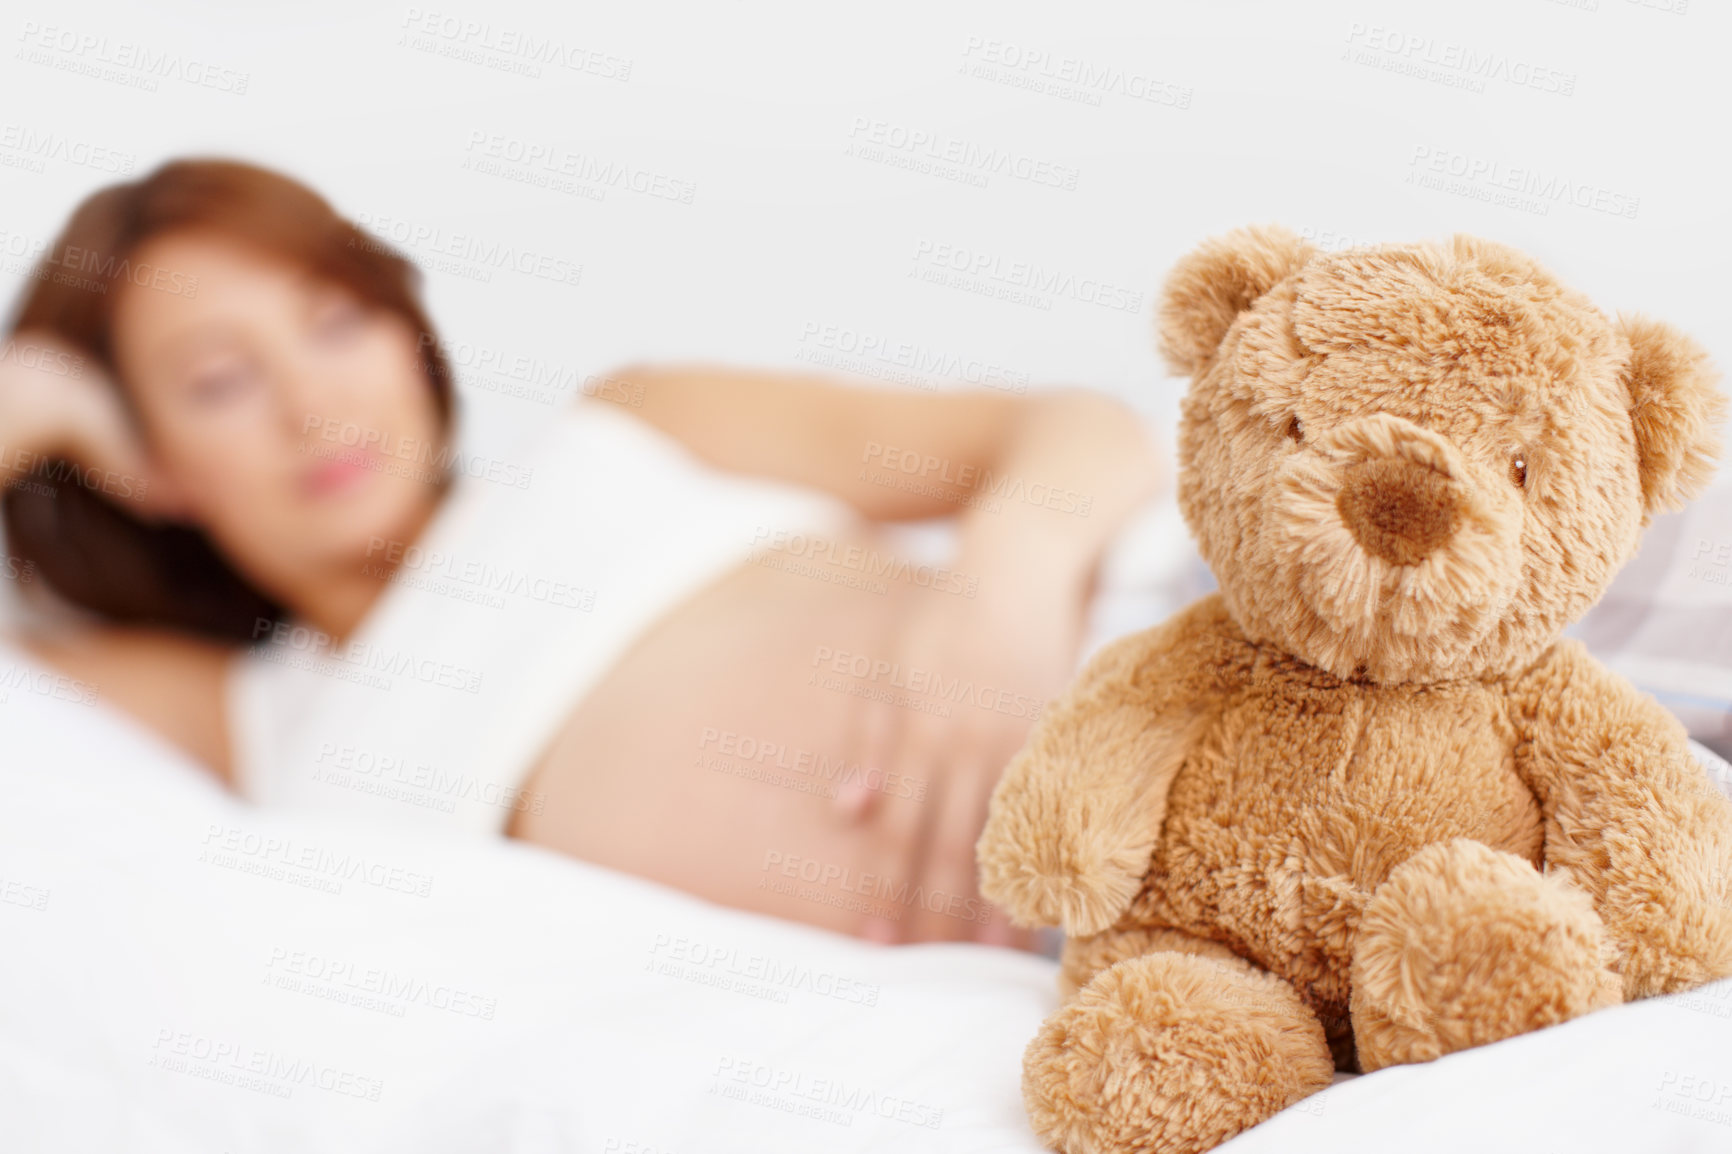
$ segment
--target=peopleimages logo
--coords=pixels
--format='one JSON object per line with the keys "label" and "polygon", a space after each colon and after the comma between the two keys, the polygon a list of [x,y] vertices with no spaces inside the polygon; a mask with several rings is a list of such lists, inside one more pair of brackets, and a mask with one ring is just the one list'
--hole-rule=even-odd
{"label": "peopleimages logo", "polygon": [[1623,191],[1529,166],[1510,165],[1498,159],[1427,144],[1414,145],[1410,156],[1407,183],[1512,207],[1538,215],[1548,215],[1551,204],[1560,203],[1625,219],[1636,219],[1641,199]]}
{"label": "peopleimages logo", "polygon": [[23,238],[0,232],[6,255],[23,255],[21,250],[28,249],[38,262],[26,275],[98,293],[107,293],[112,285],[120,282],[188,298],[198,295],[198,278],[145,261],[139,261],[75,245],[50,248],[45,242],[23,243]]}
{"label": "peopleimages logo", "polygon": [[938,130],[858,115],[852,119],[846,155],[982,187],[986,186],[993,175],[1073,192],[1080,176],[1078,168],[1008,148],[985,145]]}
{"label": "peopleimages logo", "polygon": [[51,672],[20,665],[0,666],[0,706],[9,702],[14,692],[27,693],[42,697],[48,697],[75,704],[90,705],[98,701],[98,687],[61,673]]}
{"label": "peopleimages logo", "polygon": [[[389,678],[399,676],[427,684],[478,694],[483,680],[481,671],[351,639],[338,646],[331,635],[302,625],[260,617],[255,619],[253,634],[256,655],[271,661],[272,654],[304,656],[308,669],[385,689],[392,687]],[[300,667],[302,662],[282,660],[283,664]]]}
{"label": "peopleimages logo", "polygon": [[161,1070],[282,1098],[291,1098],[295,1089],[306,1086],[340,1096],[378,1102],[382,1094],[383,1080],[301,1056],[246,1044],[230,1039],[166,1027],[159,1029],[147,1065]]}
{"label": "peopleimages logo", "polygon": [[126,83],[145,91],[157,92],[159,80],[168,79],[233,95],[245,95],[250,81],[250,74],[170,51],[157,50],[149,46],[26,19],[17,38],[25,45],[18,58],[62,70]]}
{"label": "peopleimages logo", "polygon": [[881,684],[954,704],[964,704],[984,710],[1032,720],[1038,719],[1044,703],[1039,699],[996,687],[898,662],[820,645],[816,648],[811,664],[814,671],[808,683],[830,687],[830,681],[818,678],[825,671],[866,683],[858,688]]}
{"label": "peopleimages logo", "polygon": [[27,368],[32,368],[58,376],[82,377],[86,359],[80,354],[30,341],[9,338],[0,343],[0,365],[10,361]]}
{"label": "peopleimages logo", "polygon": [[490,807],[542,814],[546,799],[540,790],[530,791],[461,772],[452,772],[426,762],[393,753],[383,753],[349,744],[323,741],[315,755],[314,780],[414,806],[453,814],[459,801]]}
{"label": "peopleimages logo", "polygon": [[573,149],[554,142],[528,140],[479,130],[469,132],[462,167],[476,172],[537,185],[546,184],[561,191],[576,192],[586,188],[595,194],[618,188],[652,198],[690,205],[695,197],[695,182]]}
{"label": "peopleimages logo", "polygon": [[816,970],[804,962],[790,962],[741,949],[735,945],[658,933],[651,944],[647,969],[662,975],[786,1004],[791,992],[805,993],[867,1007],[876,1006],[882,988],[826,970]]}
{"label": "peopleimages logo", "polygon": [[466,558],[440,550],[374,536],[369,541],[363,573],[385,580],[448,595],[466,595],[462,599],[476,600],[495,608],[502,607],[505,596],[583,611],[594,610],[596,591],[563,580],[501,567],[483,558]]}
{"label": "peopleimages logo", "polygon": [[[315,444],[308,451],[321,458],[349,460],[356,465],[407,476],[430,484],[448,471],[521,489],[529,488],[535,469],[474,454],[463,454],[444,441],[421,440],[309,413],[303,419],[302,434],[313,434],[333,448],[322,450]],[[395,462],[428,467],[424,472],[396,467]]]}
{"label": "peopleimages logo", "polygon": [[1021,394],[1028,392],[1030,375],[981,358],[967,358],[919,343],[892,339],[875,332],[832,323],[808,322],[802,328],[797,359],[873,378],[924,389],[936,389],[940,378],[960,379],[976,385]]}
{"label": "peopleimages logo", "polygon": [[288,838],[281,838],[213,822],[207,828],[199,860],[208,864],[339,894],[343,882],[354,882],[379,889],[421,897],[430,896],[433,876],[345,851],[338,851]]}
{"label": "peopleimages logo", "polygon": [[497,1009],[497,998],[377,966],[370,966],[310,951],[274,946],[265,966],[267,983],[284,990],[355,1004],[361,1008],[380,1009],[399,1017],[406,1005],[418,1005],[466,1017],[493,1020]]}
{"label": "peopleimages logo", "polygon": [[40,912],[46,909],[52,892],[43,887],[27,884],[11,879],[0,877],[0,903],[24,908]]}
{"label": "peopleimages logo", "polygon": [[799,783],[810,787],[802,791],[834,798],[838,786],[852,786],[869,791],[920,802],[926,799],[927,783],[895,771],[887,771],[841,755],[833,757],[821,752],[719,727],[705,726],[699,741],[698,767],[778,785]]}
{"label": "peopleimages logo", "polygon": [[[132,500],[144,498],[149,486],[149,479],[91,466],[81,466],[62,457],[48,456],[28,450],[0,446],[0,474],[11,474],[6,487],[21,487],[19,483],[27,478],[75,485],[119,499]],[[57,490],[45,487],[45,493],[54,494]]]}
{"label": "peopleimages logo", "polygon": [[971,35],[965,40],[960,71],[963,75],[1098,107],[1106,94],[1177,109],[1189,109],[1195,91],[1190,86],[1169,82],[1148,71],[1121,67],[989,37]]}
{"label": "peopleimages logo", "polygon": [[945,1111],[940,1107],[886,1093],[836,1077],[815,1076],[807,1072],[772,1066],[744,1057],[723,1057],[716,1063],[714,1092],[724,1097],[845,1126],[851,1125],[855,1117],[894,1121],[916,1127],[935,1130],[941,1127]]}
{"label": "peopleimages logo", "polygon": [[1034,506],[1084,517],[1092,510],[1092,496],[1077,491],[1039,482],[1027,482],[1019,476],[997,473],[990,467],[969,462],[959,463],[915,450],[868,440],[862,454],[862,465],[980,493],[1003,500],[1018,501]]}
{"label": "peopleimages logo", "polygon": [[[463,273],[466,264],[472,279],[490,280],[491,271],[506,270],[530,277],[574,286],[581,283],[583,264],[567,258],[464,232],[450,231],[433,224],[362,211],[356,214],[356,223],[383,241],[432,256],[436,269]],[[384,245],[374,244],[372,248],[383,249]]]}
{"label": "peopleimages logo", "polygon": [[[885,874],[857,871],[851,866],[768,849],[765,856],[758,888],[823,902],[827,890],[836,895],[850,895],[886,904],[877,907],[867,904],[858,911],[898,920],[904,910],[918,909],[984,925],[992,921],[993,907],[980,899],[889,877]],[[776,875],[810,887],[804,891],[777,881]],[[825,904],[841,905],[834,901]]]}
{"label": "peopleimages logo", "polygon": [[[534,355],[481,343],[462,341],[441,342],[430,334],[423,333],[418,339],[417,353],[423,365],[432,366],[434,352],[440,353],[454,376],[462,374],[459,383],[492,391],[507,391],[513,394],[551,402],[596,390],[594,376],[574,367],[546,361]],[[619,399],[619,393],[611,393],[603,399]],[[491,382],[495,379],[506,384],[504,388]],[[611,382],[613,378],[602,378],[603,383]]]}
{"label": "peopleimages logo", "polygon": [[920,237],[916,242],[913,258],[916,273],[930,282],[972,289],[985,295],[1011,294],[1004,298],[1049,310],[1051,298],[1062,298],[1124,312],[1140,312],[1143,301],[1142,292],[1024,260],[1009,260],[996,253]]}
{"label": "peopleimages logo", "polygon": [[44,171],[48,161],[55,161],[117,175],[130,175],[138,162],[135,154],[117,150],[50,130],[43,130],[12,121],[0,125],[0,151],[16,154],[37,171]]}
{"label": "peopleimages logo", "polygon": [[406,46],[480,64],[507,63],[517,66],[510,69],[538,77],[542,64],[620,82],[630,81],[633,60],[526,30],[410,6],[400,23],[407,36],[415,38],[405,42]]}
{"label": "peopleimages logo", "polygon": [[974,598],[978,590],[978,577],[939,566],[879,553],[875,548],[849,544],[827,537],[759,526],[754,533],[751,544],[751,560],[768,565],[776,554],[809,562],[812,571],[803,574],[830,580],[835,576],[827,567],[833,567],[865,582],[862,587],[881,594],[888,590],[885,580],[908,581],[917,587]]}
{"label": "peopleimages logo", "polygon": [[1355,62],[1369,64],[1392,71],[1403,71],[1422,79],[1435,79],[1481,93],[1489,80],[1562,96],[1574,95],[1577,74],[1496,51],[1485,50],[1421,34],[1351,21],[1346,42],[1365,51],[1364,59],[1355,56]]}

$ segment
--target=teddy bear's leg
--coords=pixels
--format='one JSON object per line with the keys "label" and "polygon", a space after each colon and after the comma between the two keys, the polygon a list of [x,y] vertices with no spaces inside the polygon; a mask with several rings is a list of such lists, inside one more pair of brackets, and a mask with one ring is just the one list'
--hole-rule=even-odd
{"label": "teddy bear's leg", "polygon": [[1557,1023],[1622,1001],[1621,982],[1609,965],[1602,924],[1585,891],[1554,876],[1541,875],[1526,859],[1461,838],[1427,847],[1398,866],[1374,892],[1359,922],[1351,970],[1351,1012],[1360,1068],[1367,1072],[1391,1065],[1424,1061]]}
{"label": "teddy bear's leg", "polygon": [[1170,948],[1119,960],[1102,969],[1044,1025],[1024,1054],[1023,1094],[1032,1127],[1044,1142],[1065,1154],[1203,1152],[1331,1083],[1335,1066],[1320,1023],[1287,982],[1230,953],[1216,954],[1210,944],[1167,929]]}
{"label": "teddy bear's leg", "polygon": [[1069,1002],[1100,972],[1123,960],[1161,951],[1169,951],[1235,961],[1239,958],[1226,945],[1169,928],[1127,921],[1096,935],[1066,938],[1061,956],[1060,1001]]}

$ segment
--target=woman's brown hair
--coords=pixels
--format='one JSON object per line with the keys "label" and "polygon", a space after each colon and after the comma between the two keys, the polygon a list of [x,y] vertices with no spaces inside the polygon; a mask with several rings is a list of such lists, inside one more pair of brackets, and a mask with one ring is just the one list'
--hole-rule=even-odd
{"label": "woman's brown hair", "polygon": [[[179,273],[137,266],[132,257],[147,240],[175,231],[214,231],[300,266],[353,292],[364,304],[398,313],[421,335],[423,364],[443,425],[449,427],[453,404],[450,372],[418,297],[419,272],[410,262],[335,212],[317,193],[286,176],[245,163],[215,160],[171,161],[138,180],[106,187],[86,198],[39,260],[10,331],[50,334],[83,353],[119,384],[110,338],[115,301],[127,283],[150,283],[169,292],[197,292]],[[31,562],[60,596],[113,621],[178,629],[226,641],[251,642],[259,619],[279,619],[283,610],[236,573],[202,532],[192,527],[142,522],[82,483],[81,472],[68,462],[47,462],[3,495],[4,526],[10,550],[21,561]]]}

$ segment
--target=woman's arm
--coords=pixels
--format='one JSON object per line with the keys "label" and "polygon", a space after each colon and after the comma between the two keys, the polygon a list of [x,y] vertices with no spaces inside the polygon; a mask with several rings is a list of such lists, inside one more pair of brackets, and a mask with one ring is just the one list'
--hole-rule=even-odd
{"label": "woman's arm", "polygon": [[1120,402],[1079,388],[1012,396],[976,390],[934,393],[848,385],[823,376],[695,365],[631,367],[611,375],[610,381],[632,386],[607,392],[637,402],[635,412],[717,467],[796,483],[830,492],[873,520],[907,520],[958,515],[961,553],[985,568],[1012,561],[1050,568],[1055,582],[1072,582],[1085,575],[1113,533],[1163,480],[1163,467],[1142,421]]}
{"label": "woman's arm", "polygon": [[[224,707],[224,682],[231,653],[222,646],[157,630],[98,627],[71,628],[52,636],[9,637],[40,661],[78,681],[81,691],[121,709],[228,781],[231,771]],[[0,359],[0,483],[23,478],[42,460],[64,456],[90,467],[140,478],[151,477],[149,462],[119,401],[118,391],[84,356],[47,334],[23,332],[4,338],[8,356]],[[151,506],[140,501],[134,511],[149,514]]]}
{"label": "woman's arm", "polygon": [[[714,465],[828,490],[873,519],[957,516],[957,553],[946,565],[973,580],[965,597],[934,589],[917,591],[886,646],[884,660],[978,689],[988,697],[940,715],[880,699],[863,702],[864,761],[930,785],[919,807],[886,806],[869,795],[838,797],[844,815],[873,823],[881,850],[874,872],[918,880],[925,893],[966,897],[978,894],[975,850],[992,788],[1042,708],[1072,677],[1095,565],[1114,532],[1162,480],[1158,458],[1142,421],[1110,398],[1078,390],[1014,397],[982,392],[931,394],[847,386],[824,378],[696,367],[630,369],[618,394],[642,399],[641,414]],[[873,926],[867,932],[915,940],[950,938],[970,931],[995,942],[1015,939],[1002,921],[974,929],[923,907],[904,923]]]}
{"label": "woman's arm", "polygon": [[226,679],[233,652],[222,645],[159,630],[95,627],[60,637],[30,637],[20,641],[37,660],[77,680],[99,700],[121,710],[211,771],[227,785],[234,785],[226,710]]}

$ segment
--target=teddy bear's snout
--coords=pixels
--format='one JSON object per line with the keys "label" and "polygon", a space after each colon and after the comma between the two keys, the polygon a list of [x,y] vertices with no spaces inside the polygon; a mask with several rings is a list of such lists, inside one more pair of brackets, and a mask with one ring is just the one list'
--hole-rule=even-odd
{"label": "teddy bear's snout", "polygon": [[1336,502],[1337,510],[1352,535],[1367,552],[1395,566],[1415,566],[1453,538],[1462,522],[1466,497],[1459,482],[1436,469],[1415,461],[1399,458],[1374,458],[1351,465],[1343,478]]}

